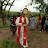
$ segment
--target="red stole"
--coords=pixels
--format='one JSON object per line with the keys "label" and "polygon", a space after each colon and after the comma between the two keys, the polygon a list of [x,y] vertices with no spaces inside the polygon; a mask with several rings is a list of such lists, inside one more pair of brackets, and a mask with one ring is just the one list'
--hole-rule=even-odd
{"label": "red stole", "polygon": [[[26,26],[24,26],[23,37],[23,45],[26,45],[27,33]],[[21,26],[19,26],[18,29],[18,34],[17,39],[17,43],[19,43],[20,35]],[[20,20],[19,23],[22,23],[22,16],[20,16]],[[26,22],[26,19],[25,20]]]}

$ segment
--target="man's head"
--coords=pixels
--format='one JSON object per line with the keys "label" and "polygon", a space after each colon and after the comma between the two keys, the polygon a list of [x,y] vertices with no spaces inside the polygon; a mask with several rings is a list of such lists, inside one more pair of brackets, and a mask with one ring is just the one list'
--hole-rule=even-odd
{"label": "man's head", "polygon": [[32,17],[31,13],[29,16],[30,17]]}
{"label": "man's head", "polygon": [[13,17],[16,17],[15,13],[14,15],[13,13]]}
{"label": "man's head", "polygon": [[41,14],[38,15],[41,16]]}
{"label": "man's head", "polygon": [[32,16],[33,18],[33,15]]}
{"label": "man's head", "polygon": [[45,16],[45,15],[46,14],[42,15]]}

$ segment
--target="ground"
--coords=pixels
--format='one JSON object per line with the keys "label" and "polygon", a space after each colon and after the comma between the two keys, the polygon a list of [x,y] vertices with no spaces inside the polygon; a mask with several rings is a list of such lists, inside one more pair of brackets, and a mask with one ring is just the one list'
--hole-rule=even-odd
{"label": "ground", "polygon": [[[29,46],[28,48],[48,48],[48,35],[45,31],[41,32],[39,32],[40,28],[39,29],[31,30],[30,31],[29,26],[27,26],[27,38]],[[16,48],[20,48],[19,47],[16,42],[16,33],[15,36],[13,36],[11,30],[10,32],[10,28],[0,28],[0,40],[4,39],[11,40],[15,41],[16,45],[17,45]]]}

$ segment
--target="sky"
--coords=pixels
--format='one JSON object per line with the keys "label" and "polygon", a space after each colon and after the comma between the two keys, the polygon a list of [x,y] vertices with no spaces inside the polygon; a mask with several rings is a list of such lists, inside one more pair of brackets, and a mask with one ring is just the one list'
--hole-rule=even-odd
{"label": "sky", "polygon": [[[40,12],[33,7],[37,6],[39,5],[35,5],[33,4],[34,5],[29,5],[28,7],[28,4],[32,1],[30,0],[15,0],[14,4],[12,5],[15,5],[11,7],[10,11],[20,12],[21,9],[22,11],[25,7],[26,4],[28,9],[28,10],[32,12]],[[10,9],[9,8],[9,6],[7,6],[6,10]],[[14,0],[9,1],[12,2]]]}

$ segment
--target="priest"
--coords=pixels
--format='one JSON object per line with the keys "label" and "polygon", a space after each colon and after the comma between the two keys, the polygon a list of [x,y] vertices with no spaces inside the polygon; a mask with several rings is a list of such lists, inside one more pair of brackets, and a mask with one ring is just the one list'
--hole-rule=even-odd
{"label": "priest", "polygon": [[24,48],[28,47],[27,38],[27,30],[26,26],[28,25],[28,18],[26,17],[26,13],[25,15],[23,11],[21,16],[17,18],[16,22],[17,30],[17,39],[16,40],[18,44],[19,42],[22,46]]}

